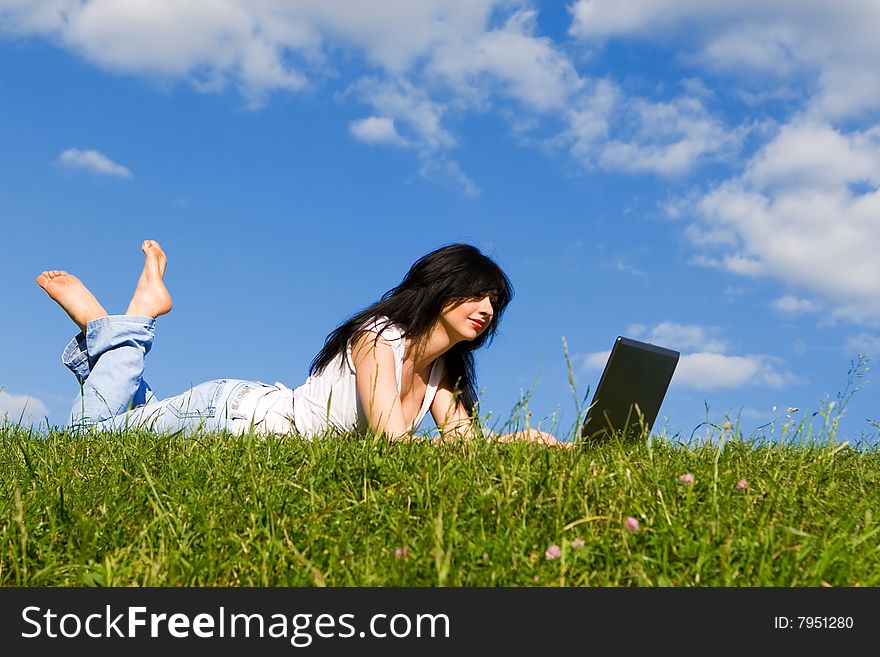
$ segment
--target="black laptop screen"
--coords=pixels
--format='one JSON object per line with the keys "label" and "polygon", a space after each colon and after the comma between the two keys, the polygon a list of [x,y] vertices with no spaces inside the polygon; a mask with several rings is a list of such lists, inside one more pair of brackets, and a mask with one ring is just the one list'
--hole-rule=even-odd
{"label": "black laptop screen", "polygon": [[596,390],[581,432],[582,438],[592,442],[617,433],[626,438],[638,437],[651,429],[656,418],[679,359],[679,352],[623,337],[617,337]]}

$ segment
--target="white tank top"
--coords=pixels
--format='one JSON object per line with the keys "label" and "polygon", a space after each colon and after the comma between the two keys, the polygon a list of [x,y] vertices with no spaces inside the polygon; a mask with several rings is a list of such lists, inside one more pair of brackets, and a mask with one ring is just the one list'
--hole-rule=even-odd
{"label": "white tank top", "polygon": [[[338,354],[320,373],[311,376],[300,386],[293,391],[294,407],[294,422],[296,431],[305,436],[312,436],[331,428],[347,431],[353,429],[364,429],[368,427],[368,420],[357,394],[354,364],[351,355],[351,346],[349,342],[344,354]],[[376,333],[390,344],[394,355],[397,386],[400,393],[405,345],[402,329],[384,317],[379,317],[364,325],[365,330]],[[417,429],[429,410],[444,372],[442,358],[437,358],[432,367],[424,400],[413,424],[413,429]]]}

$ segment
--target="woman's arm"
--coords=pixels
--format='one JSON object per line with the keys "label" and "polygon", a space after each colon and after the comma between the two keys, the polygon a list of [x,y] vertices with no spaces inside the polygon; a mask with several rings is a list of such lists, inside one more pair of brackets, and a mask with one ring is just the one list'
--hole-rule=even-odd
{"label": "woman's arm", "polygon": [[437,389],[430,408],[431,413],[436,425],[441,432],[442,438],[446,440],[458,438],[472,438],[476,437],[474,421],[463,406],[456,400],[453,393],[444,377]]}
{"label": "woman's arm", "polygon": [[[458,438],[472,438],[476,437],[474,421],[467,412],[455,398],[445,378],[438,388],[430,409],[436,425],[440,429],[443,441]],[[566,447],[570,447],[574,444],[557,440],[552,434],[534,429],[530,429],[511,434],[497,434],[486,436],[499,442],[528,441],[542,444]]]}
{"label": "woman's arm", "polygon": [[355,371],[357,393],[366,414],[370,428],[385,435],[391,439],[409,439],[411,435],[411,427],[406,427],[396,379],[394,354],[389,342],[372,332],[366,332],[353,341],[351,350]]}

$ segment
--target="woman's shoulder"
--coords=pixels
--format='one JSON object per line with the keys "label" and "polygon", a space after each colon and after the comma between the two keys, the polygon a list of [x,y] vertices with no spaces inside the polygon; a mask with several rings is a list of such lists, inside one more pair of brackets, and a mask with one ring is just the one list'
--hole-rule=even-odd
{"label": "woman's shoulder", "polygon": [[395,323],[389,318],[385,316],[376,316],[362,324],[358,332],[362,333],[365,332],[374,333],[391,343],[402,340],[404,336],[404,331],[402,327]]}
{"label": "woman's shoulder", "polygon": [[388,318],[383,316],[377,316],[362,324],[349,341],[346,350],[346,359],[351,372],[355,371],[353,347],[359,351],[374,346],[379,339],[386,341],[392,349],[397,360],[402,360],[405,349],[404,333],[403,329]]}

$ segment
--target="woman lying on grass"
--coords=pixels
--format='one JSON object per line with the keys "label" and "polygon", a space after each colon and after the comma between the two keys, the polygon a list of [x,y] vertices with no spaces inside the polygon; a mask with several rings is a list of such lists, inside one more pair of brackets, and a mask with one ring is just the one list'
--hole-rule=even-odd
{"label": "woman lying on grass", "polygon": [[[179,395],[158,401],[143,378],[144,360],[154,341],[156,318],[171,311],[172,300],[163,280],[168,259],[156,241],[148,240],[141,245],[146,258],[144,268],[125,314],[110,316],[78,278],[60,270],[42,272],[35,280],[80,328],[80,333],[66,346],[61,359],[79,380],[82,389],[72,407],[70,426],[109,429],[145,427],[158,432],[201,429],[317,436],[333,430],[369,429],[393,439],[411,439],[429,409],[444,439],[475,436],[481,431],[474,413],[476,402],[473,351],[491,339],[513,292],[508,279],[495,262],[470,245],[456,244],[437,249],[415,262],[401,283],[332,332],[310,366],[310,376],[296,389],[249,380],[225,379],[204,382]],[[529,431],[495,437],[502,441],[521,439],[546,444],[569,446],[546,432]]]}

